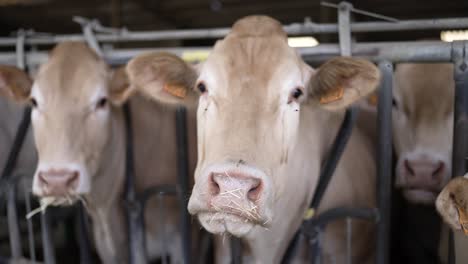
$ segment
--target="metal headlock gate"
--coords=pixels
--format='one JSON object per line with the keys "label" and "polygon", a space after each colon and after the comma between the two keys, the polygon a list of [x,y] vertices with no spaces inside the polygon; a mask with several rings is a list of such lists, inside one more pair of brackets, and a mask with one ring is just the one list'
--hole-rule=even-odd
{"label": "metal headlock gate", "polygon": [[[351,32],[374,32],[416,30],[468,28],[468,18],[461,18],[400,21],[354,8],[350,3],[342,2],[338,5],[324,4],[338,8],[338,24],[316,24],[307,20],[303,23],[284,26],[285,31],[290,35],[305,35],[327,33],[338,33],[340,44],[321,44],[316,47],[297,49],[307,62],[320,62],[337,55],[363,57],[378,63],[382,76],[378,94],[377,195],[377,208],[335,208],[305,220],[293,241],[308,241],[314,254],[313,263],[320,263],[318,236],[328,223],[341,219],[346,219],[349,224],[354,217],[376,222],[376,264],[389,264],[390,210],[391,203],[392,133],[391,127],[393,63],[406,62],[450,62],[454,64],[455,94],[453,152],[453,176],[464,175],[467,169],[468,137],[468,42],[464,41],[449,43],[429,41],[364,43],[351,42]],[[161,50],[172,52],[189,61],[202,60],[211,50],[206,47],[195,47],[136,49],[115,49],[110,47],[112,43],[145,41],[220,38],[226,35],[230,29],[226,28],[187,30],[171,30],[151,32],[131,32],[125,29],[113,29],[104,27],[96,20],[74,18],[82,27],[83,34],[65,35],[56,35],[20,30],[16,37],[8,37],[0,38],[0,47],[16,47],[15,52],[0,52],[0,64],[15,64],[21,68],[32,68],[47,60],[47,53],[36,49],[43,45],[51,45],[68,40],[85,41],[94,49],[111,65],[122,65],[134,56],[143,52]],[[176,114],[177,134],[178,176],[178,186],[156,186],[148,188],[144,193],[138,194],[133,191],[133,171],[131,133],[130,106],[125,104],[124,109],[126,118],[127,146],[125,199],[127,212],[129,247],[129,263],[146,263],[146,259],[143,215],[146,200],[153,195],[175,195],[179,197],[181,214],[181,229],[185,263],[191,263],[190,252],[191,246],[190,219],[185,198],[189,192],[187,156],[186,109],[180,108]],[[29,108],[27,108],[10,152],[7,164],[1,173],[0,187],[6,202],[11,252],[11,258],[23,257],[20,234],[19,219],[15,203],[17,175],[13,175],[16,159],[29,124]],[[357,113],[355,109],[349,109],[333,145],[331,153],[323,166],[317,190],[310,209],[315,210],[319,205],[321,197],[326,190],[327,182],[333,174],[352,128]],[[51,239],[48,213],[41,214],[41,222],[44,263],[55,263],[54,250]],[[86,216],[82,207],[77,219],[82,231],[79,239],[81,263],[91,263],[89,240],[86,236]],[[242,248],[239,239],[231,239],[231,263],[241,263]],[[380,22],[351,22],[350,15],[352,11],[388,21]],[[30,257],[35,261],[34,239],[30,220],[28,223]],[[454,263],[453,235],[451,233],[449,256],[449,263]],[[294,254],[294,243],[292,243],[283,261],[285,264]],[[27,210],[31,210],[29,192],[25,198]],[[24,47],[33,47],[29,52]]]}

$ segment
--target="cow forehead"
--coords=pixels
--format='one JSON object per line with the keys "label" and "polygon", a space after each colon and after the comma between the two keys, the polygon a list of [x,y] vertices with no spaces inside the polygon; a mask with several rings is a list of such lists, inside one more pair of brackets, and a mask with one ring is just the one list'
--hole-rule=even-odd
{"label": "cow forehead", "polygon": [[281,36],[247,36],[229,35],[225,39],[218,42],[215,46],[210,56],[201,70],[200,76],[200,80],[210,82],[215,86],[216,93],[228,96],[239,95],[243,94],[253,97],[268,97],[268,95],[276,96],[283,90],[280,88],[290,89],[296,86],[300,86],[304,85],[303,62],[297,54],[294,49],[288,46],[287,41]]}
{"label": "cow forehead", "polygon": [[452,64],[400,64],[396,67],[395,76],[395,92],[398,97],[407,111],[413,113],[413,118],[419,119],[429,115],[442,116],[448,114],[452,111],[454,92],[453,67]]}
{"label": "cow forehead", "polygon": [[107,83],[108,77],[107,65],[89,48],[83,43],[73,43],[63,43],[56,46],[51,53],[48,62],[41,66],[35,81],[35,89],[39,89],[43,98],[59,98],[62,100],[73,99],[73,101],[78,102],[81,100],[88,100],[89,97],[100,92],[95,89],[103,89]]}

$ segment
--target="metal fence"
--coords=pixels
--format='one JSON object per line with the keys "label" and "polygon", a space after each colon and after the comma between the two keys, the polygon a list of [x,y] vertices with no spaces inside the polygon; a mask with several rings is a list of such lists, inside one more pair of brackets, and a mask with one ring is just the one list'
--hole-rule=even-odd
{"label": "metal fence", "polygon": [[[297,49],[307,62],[320,62],[337,55],[364,57],[377,62],[382,73],[382,79],[379,90],[378,118],[377,173],[377,208],[335,208],[303,223],[301,231],[309,240],[317,228],[321,230],[329,223],[338,219],[367,219],[376,223],[376,263],[381,264],[389,263],[391,189],[392,153],[392,93],[393,63],[406,62],[450,62],[454,64],[454,77],[456,85],[454,113],[453,164],[453,176],[462,175],[466,172],[468,147],[468,42],[463,41],[450,43],[431,41],[356,43],[351,41],[351,34],[355,32],[364,32],[468,28],[468,18],[395,21],[387,22],[351,22],[350,13],[364,11],[355,8],[349,3],[343,2],[338,5],[338,24],[318,24],[307,21],[303,23],[287,25],[283,27],[289,35],[305,35],[327,33],[338,33],[339,44],[322,44],[316,47]],[[82,25],[83,34],[65,35],[38,34],[31,31],[20,30],[16,37],[0,38],[0,46],[14,47],[15,52],[0,52],[0,64],[15,64],[22,68],[35,66],[47,60],[47,53],[36,49],[42,45],[52,45],[61,41],[74,40],[85,41],[112,65],[121,65],[134,56],[146,51],[161,50],[172,52],[188,60],[203,60],[210,51],[210,47],[178,47],[138,49],[114,49],[110,45],[121,42],[140,42],[144,41],[221,38],[229,32],[228,28],[159,31],[155,32],[131,32],[125,29],[111,29],[103,27],[97,20],[74,19]],[[184,199],[188,193],[187,138],[185,131],[185,109],[180,109],[177,113],[177,135],[179,178],[179,186],[157,186],[150,188],[143,194],[132,193],[131,153],[127,155],[127,175],[126,194],[129,227],[130,251],[130,263],[146,263],[143,219],[145,201],[151,195],[178,195],[180,203],[184,256],[185,263],[193,262],[189,254],[191,245],[190,228],[190,220]],[[22,257],[19,220],[15,205],[16,197],[15,188],[9,188],[6,203],[10,228],[11,257]],[[47,214],[43,214],[41,218],[43,253],[45,263],[55,263],[54,252],[49,231]],[[239,263],[241,250],[239,241],[232,240],[232,263]],[[5,168],[2,175],[2,183],[14,183],[11,176],[12,168]],[[81,263],[91,262],[89,250],[80,250]],[[30,238],[30,257],[35,258],[34,238]],[[81,249],[90,248],[86,238],[82,237],[79,244]],[[81,228],[85,229],[85,216],[81,213],[78,218]],[[449,259],[449,263],[454,263],[453,238]],[[28,223],[28,232],[32,232],[31,223]],[[131,146],[127,146],[127,151],[131,151]],[[24,201],[29,202],[29,195]],[[331,169],[337,165],[338,159]],[[377,15],[367,12],[371,16]],[[346,129],[352,129],[352,125]]]}

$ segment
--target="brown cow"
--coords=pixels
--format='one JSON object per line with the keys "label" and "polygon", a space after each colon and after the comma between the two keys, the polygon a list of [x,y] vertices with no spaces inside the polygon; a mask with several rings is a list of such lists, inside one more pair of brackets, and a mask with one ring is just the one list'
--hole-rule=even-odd
{"label": "brown cow", "polygon": [[[132,93],[124,76],[112,72],[104,62],[89,48],[83,43],[65,42],[56,46],[51,53],[48,62],[41,66],[32,88],[26,82],[19,82],[23,77],[18,71],[12,79],[2,79],[9,92],[17,95],[17,100],[30,100],[33,107],[32,118],[35,139],[39,157],[39,163],[34,177],[33,192],[44,201],[57,205],[67,205],[78,200],[83,200],[93,221],[94,235],[99,255],[105,263],[127,263],[127,246],[126,229],[122,196],[124,180],[125,152],[125,132],[122,105]],[[133,96],[130,100],[133,121],[136,182],[137,193],[148,187],[161,184],[175,184],[177,177],[175,126],[174,109],[153,103],[139,96]],[[178,227],[178,208],[176,198],[161,198],[168,210],[165,220],[160,217],[156,199],[149,200],[146,211],[147,245],[150,257],[160,256],[164,247],[169,251],[173,261],[177,264],[181,262],[181,246]],[[191,169],[195,166],[194,151],[190,151]],[[194,122],[188,122],[192,132],[196,129]],[[194,139],[191,134],[189,140],[193,145]]]}
{"label": "brown cow", "polygon": [[[298,228],[317,183],[320,167],[343,119],[344,108],[373,91],[379,82],[380,73],[374,65],[364,60],[349,58],[337,58],[329,61],[316,70],[309,67],[287,43],[287,37],[278,21],[264,16],[250,16],[236,22],[231,31],[223,40],[219,40],[205,62],[194,69],[176,56],[165,53],[152,53],[135,57],[126,67],[132,85],[158,100],[169,103],[183,103],[192,106],[198,102],[197,118],[198,136],[198,160],[195,176],[195,184],[189,203],[189,211],[197,216],[204,228],[215,234],[230,234],[242,238],[244,245],[244,259],[250,263],[279,263],[293,234]],[[354,132],[325,196],[319,211],[338,206],[374,206],[375,188],[375,162],[372,151],[372,145],[357,126]],[[326,231],[325,256],[327,262],[344,263],[346,254],[343,221]],[[352,256],[356,263],[364,263],[370,256],[367,250],[372,243],[371,232],[363,223],[355,220],[353,227],[353,248]],[[224,243],[217,246],[225,248],[217,256],[219,262],[226,263],[230,260]]]}
{"label": "brown cow", "polygon": [[394,144],[398,160],[396,172],[396,186],[402,188],[404,196],[410,201],[416,203],[433,204],[437,195],[450,178],[451,170],[451,162],[453,123],[453,104],[454,92],[453,69],[452,64],[398,64],[394,77],[395,82],[393,94],[393,126]]}

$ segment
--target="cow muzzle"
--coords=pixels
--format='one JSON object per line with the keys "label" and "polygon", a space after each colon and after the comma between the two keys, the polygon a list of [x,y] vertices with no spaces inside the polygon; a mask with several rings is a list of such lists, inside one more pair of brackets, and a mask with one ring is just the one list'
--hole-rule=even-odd
{"label": "cow muzzle", "polygon": [[441,190],[448,180],[449,166],[447,162],[441,159],[427,155],[422,155],[414,156],[410,155],[399,160],[397,168],[397,177],[396,181],[397,187],[399,187],[403,190],[403,194],[406,198],[408,200],[415,203],[432,204]]}
{"label": "cow muzzle", "polygon": [[71,204],[79,195],[86,194],[89,190],[85,187],[89,184],[85,184],[87,176],[83,169],[77,166],[60,166],[48,167],[42,166],[37,169],[33,184],[33,193],[39,197],[43,197],[66,198],[58,200],[68,200]]}
{"label": "cow muzzle", "polygon": [[202,225],[209,231],[213,233],[230,233],[236,236],[243,236],[249,232],[254,226],[260,226],[267,227],[271,219],[265,201],[270,200],[268,197],[269,189],[268,179],[263,172],[256,169],[215,167],[210,169],[204,176],[203,184],[195,187],[188,208],[191,214],[197,214]]}

